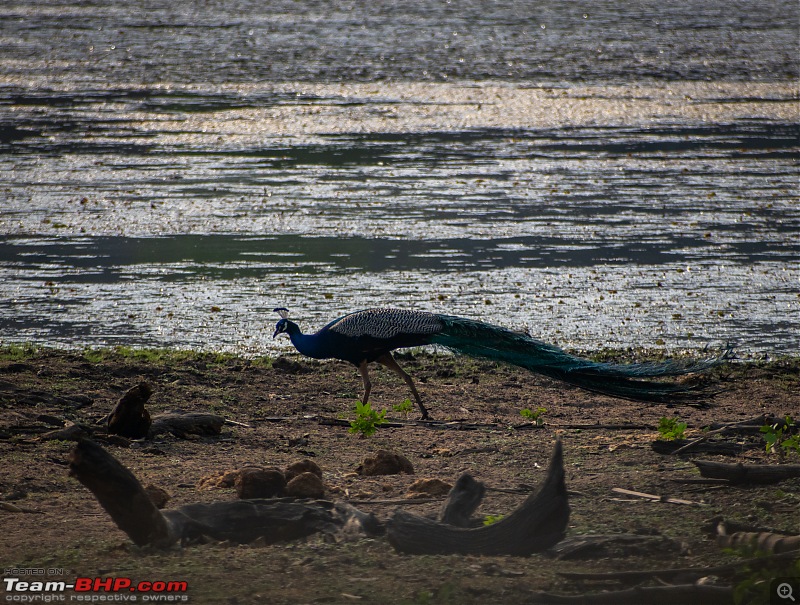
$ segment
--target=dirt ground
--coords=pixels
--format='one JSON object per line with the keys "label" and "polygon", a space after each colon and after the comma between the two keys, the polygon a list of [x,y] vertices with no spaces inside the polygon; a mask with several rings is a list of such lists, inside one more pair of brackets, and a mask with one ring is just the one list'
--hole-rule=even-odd
{"label": "dirt ground", "polygon": [[[800,478],[771,485],[724,485],[701,482],[692,458],[748,463],[800,463],[800,455],[767,453],[761,434],[727,436],[723,439],[739,446],[735,455],[695,454],[672,456],[653,451],[660,417],[677,417],[688,424],[687,438],[714,424],[739,422],[762,414],[800,417],[800,359],[726,364],[711,376],[725,390],[703,407],[644,404],[592,394],[523,371],[458,357],[425,353],[402,356],[400,362],[414,377],[433,419],[451,424],[417,425],[418,412],[403,413],[392,409],[409,395],[403,382],[382,368],[373,370],[372,405],[400,424],[365,438],[319,419],[352,419],[362,384],[355,369],[340,362],[318,363],[294,357],[255,359],[174,351],[114,350],[71,352],[9,346],[0,352],[0,500],[10,506],[0,509],[0,560],[7,578],[20,574],[19,569],[43,569],[46,581],[100,576],[187,582],[190,603],[531,603],[537,591],[574,595],[623,588],[619,583],[566,577],[565,572],[596,572],[716,566],[740,561],[754,553],[720,548],[707,530],[715,516],[757,528],[797,532]],[[641,536],[642,544],[614,545],[565,560],[543,554],[529,557],[415,556],[397,554],[383,538],[336,541],[317,535],[302,541],[264,546],[208,543],[161,551],[137,547],[116,527],[88,490],[67,474],[71,441],[43,439],[42,435],[70,421],[97,428],[124,392],[144,379],[154,387],[148,408],[152,415],[172,410],[214,412],[229,420],[218,437],[183,439],[168,435],[145,441],[98,441],[144,483],[163,487],[172,497],[166,507],[237,498],[233,488],[201,489],[202,478],[248,465],[284,466],[308,457],[322,467],[327,498],[346,501],[385,520],[398,506],[420,515],[436,515],[445,497],[418,499],[407,496],[411,484],[421,478],[437,478],[450,483],[466,471],[489,487],[478,516],[509,514],[542,480],[557,435],[563,439],[571,513],[567,535],[620,534]],[[412,462],[416,474],[366,477],[354,472],[364,457],[382,448],[403,454]],[[800,575],[800,567],[793,563],[753,575],[746,570],[734,582],[763,581],[771,575]],[[687,500],[689,504],[654,501],[615,492],[613,487]],[[543,427],[532,427],[519,411],[544,407]]]}

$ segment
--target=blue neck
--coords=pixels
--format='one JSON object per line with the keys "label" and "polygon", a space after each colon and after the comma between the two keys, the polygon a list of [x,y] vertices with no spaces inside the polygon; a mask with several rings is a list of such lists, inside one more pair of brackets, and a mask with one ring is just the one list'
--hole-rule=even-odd
{"label": "blue neck", "polygon": [[321,350],[320,343],[314,334],[309,335],[303,334],[298,325],[292,322],[288,322],[286,332],[289,336],[294,347],[303,355],[314,358],[321,359],[329,357],[326,353]]}

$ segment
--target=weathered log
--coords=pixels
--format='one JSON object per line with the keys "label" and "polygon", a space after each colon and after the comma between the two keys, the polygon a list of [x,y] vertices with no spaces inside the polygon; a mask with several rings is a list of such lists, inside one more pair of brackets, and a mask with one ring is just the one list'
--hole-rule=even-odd
{"label": "weathered log", "polygon": [[782,533],[770,531],[731,531],[731,527],[721,520],[716,526],[716,540],[718,545],[723,548],[739,548],[744,547],[764,553],[777,554],[800,550],[800,535]]}
{"label": "weathered log", "polygon": [[116,434],[135,439],[146,437],[151,425],[151,418],[144,405],[149,399],[153,391],[152,387],[146,382],[142,382],[127,391],[119,401],[108,417],[108,434]]}
{"label": "weathered log", "polygon": [[384,530],[373,514],[366,514],[345,503],[318,501],[301,502],[290,498],[259,500],[243,500],[194,504],[171,510],[159,511],[134,475],[100,446],[89,440],[82,440],[73,449],[70,461],[70,473],[91,491],[118,526],[139,546],[167,547],[178,541],[185,543],[207,538],[242,543],[247,543],[260,539],[266,543],[295,539],[319,532],[332,532],[345,529],[368,535],[379,535]]}
{"label": "weathered log", "polygon": [[694,506],[705,506],[705,504],[698,502],[677,498],[668,497],[668,496],[645,493],[627,489],[614,487],[611,491],[621,494],[658,502]]}
{"label": "weathered log", "polygon": [[117,525],[121,529],[139,546],[150,545],[164,547],[174,542],[176,538],[162,514],[153,503],[147,493],[132,472],[125,467],[98,445],[90,440],[81,440],[72,450],[70,458],[70,475],[75,477],[92,492]]}
{"label": "weathered log", "polygon": [[476,480],[468,473],[464,473],[458,479],[448,495],[447,499],[443,505],[438,517],[438,522],[464,528],[474,525],[471,521],[471,516],[478,507],[484,496],[486,490],[484,484]]}
{"label": "weathered log", "polygon": [[362,534],[375,535],[380,533],[381,526],[374,517],[362,513],[349,505],[324,501],[299,501],[292,498],[258,499],[189,504],[178,509],[162,511],[172,530],[182,543],[195,542],[207,539],[245,544],[258,540],[266,544],[295,540],[317,533],[335,533],[343,529],[346,525],[361,524]]}
{"label": "weathered log", "polygon": [[632,570],[609,572],[579,572],[557,571],[558,575],[572,582],[585,582],[596,581],[604,583],[613,581],[625,584],[636,584],[650,580],[656,580],[666,583],[674,582],[685,583],[694,582],[702,578],[714,576],[725,578],[732,578],[741,574],[743,570],[752,571],[771,568],[797,558],[798,552],[791,552],[745,559],[729,564],[711,567],[674,568],[668,569]]}
{"label": "weathered log", "polygon": [[597,534],[582,535],[572,536],[563,540],[548,550],[548,554],[559,560],[601,558],[638,555],[655,552],[674,553],[680,552],[684,547],[679,541],[660,535],[614,534],[601,535]]}
{"label": "weathered log", "polygon": [[780,534],[765,532],[736,532],[729,535],[720,535],[717,539],[717,544],[723,548],[737,548],[746,547],[754,549],[761,552],[778,554],[787,552],[800,550],[800,535],[789,536]]}
{"label": "weathered log", "polygon": [[170,412],[154,417],[148,435],[151,438],[163,433],[170,433],[179,438],[185,438],[190,435],[207,436],[215,436],[220,434],[225,421],[223,417],[208,413],[190,413]]}
{"label": "weathered log", "polygon": [[657,439],[651,443],[651,449],[659,454],[666,455],[675,455],[681,453],[725,455],[732,456],[737,456],[745,452],[763,447],[754,442],[734,443],[727,441],[713,441],[711,442],[700,439],[691,440],[683,439],[668,441]]}
{"label": "weathered log", "polygon": [[800,465],[794,464],[761,464],[745,465],[740,463],[734,464],[702,460],[691,461],[697,466],[702,476],[709,478],[725,479],[733,483],[753,483],[766,484],[775,483],[790,478],[800,477]]}
{"label": "weathered log", "polygon": [[650,587],[639,587],[617,591],[608,591],[577,595],[559,595],[543,592],[533,593],[531,602],[544,605],[644,605],[674,605],[678,603],[685,605],[730,605],[733,601],[733,589],[728,586],[719,586],[696,584]]}
{"label": "weathered log", "polygon": [[464,554],[525,556],[545,550],[560,541],[564,536],[570,512],[564,478],[562,445],[560,439],[556,443],[546,479],[539,492],[531,495],[509,515],[490,525],[477,528],[459,528],[402,511],[396,511],[387,523],[387,537],[397,551],[413,554]]}

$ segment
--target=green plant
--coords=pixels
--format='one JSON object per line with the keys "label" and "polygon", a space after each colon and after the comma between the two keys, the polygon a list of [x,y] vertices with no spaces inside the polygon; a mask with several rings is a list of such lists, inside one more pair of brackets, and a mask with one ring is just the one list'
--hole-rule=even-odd
{"label": "green plant", "polygon": [[679,421],[679,418],[674,418],[662,417],[659,421],[658,430],[660,435],[659,439],[663,441],[672,441],[685,439],[685,431],[687,427],[687,423]]}
{"label": "green plant", "polygon": [[502,513],[497,515],[486,515],[483,521],[483,526],[488,526],[498,522],[505,517]]}
{"label": "green plant", "polygon": [[370,403],[363,404],[361,401],[357,401],[355,409],[356,415],[356,419],[350,422],[349,433],[359,433],[367,438],[376,432],[377,427],[388,422],[385,420],[386,410],[377,411],[372,408]]}
{"label": "green plant", "polygon": [[399,404],[393,405],[393,410],[398,413],[402,413],[406,418],[410,412],[413,411],[413,405],[410,399],[408,398]]}
{"label": "green plant", "polygon": [[537,426],[544,426],[544,421],[543,416],[548,410],[544,407],[539,407],[534,411],[528,408],[520,409],[520,415],[524,418],[533,422]]}
{"label": "green plant", "polygon": [[766,443],[766,451],[778,454],[781,457],[793,451],[794,452],[800,454],[800,434],[791,434],[794,429],[797,429],[797,425],[793,420],[791,416],[786,415],[784,421],[760,427],[760,432],[762,433]]}

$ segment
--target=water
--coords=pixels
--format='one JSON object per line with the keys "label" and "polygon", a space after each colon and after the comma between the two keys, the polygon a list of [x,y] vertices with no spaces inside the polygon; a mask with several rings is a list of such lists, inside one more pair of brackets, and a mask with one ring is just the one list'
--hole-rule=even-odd
{"label": "water", "polygon": [[256,354],[286,350],[286,342],[271,340],[275,306],[286,306],[308,330],[359,307],[391,305],[462,315],[527,330],[545,340],[582,349],[637,346],[693,349],[730,342],[746,355],[800,351],[800,205],[798,197],[797,5],[773,1],[753,12],[749,2],[663,2],[540,3],[430,2],[401,7],[369,3],[280,3],[214,2],[169,5],[22,2],[0,8],[0,342],[29,341],[68,347],[107,345],[178,346]]}

